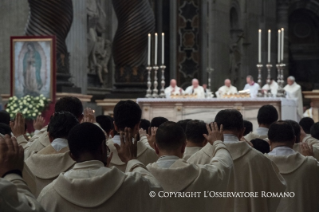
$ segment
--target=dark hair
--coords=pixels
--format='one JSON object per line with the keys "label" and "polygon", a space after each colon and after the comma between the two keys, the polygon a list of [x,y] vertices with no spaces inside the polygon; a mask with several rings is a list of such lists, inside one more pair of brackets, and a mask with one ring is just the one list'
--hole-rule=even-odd
{"label": "dark hair", "polygon": [[96,117],[96,121],[107,134],[109,134],[109,133],[114,127],[112,122],[110,118],[108,117],[110,116],[101,115]]}
{"label": "dark hair", "polygon": [[128,101],[121,101],[117,103],[114,109],[114,119],[115,123],[118,128],[118,130],[122,130],[126,127],[133,128],[140,122],[142,113],[140,108],[138,104],[130,100],[126,100]]}
{"label": "dark hair", "polygon": [[151,122],[150,126],[153,127],[158,127],[162,124],[168,121],[169,120],[163,117],[154,117]]}
{"label": "dark hair", "polygon": [[53,139],[58,138],[67,138],[69,133],[72,128],[79,124],[78,120],[76,118],[72,113],[68,112],[56,112],[51,116],[49,125],[48,126],[47,131],[49,132],[49,136],[53,138]]}
{"label": "dark hair", "polygon": [[101,146],[102,142],[105,142],[106,138],[104,133],[103,132],[99,127],[94,124],[90,123],[83,123],[74,127],[70,132],[68,137],[68,141],[70,152],[77,158],[82,154],[88,152],[94,155]]}
{"label": "dark hair", "polygon": [[6,135],[7,134],[11,136],[11,129],[9,125],[2,123],[0,123],[0,132],[2,135]]}
{"label": "dark hair", "polygon": [[239,111],[232,109],[225,109],[227,110],[222,110],[219,112],[218,113],[215,118],[215,122],[218,124],[219,128],[221,124],[223,125],[223,129],[226,130],[234,130],[238,131],[243,130],[244,126],[243,118],[241,113]]}
{"label": "dark hair", "polygon": [[310,133],[312,137],[318,140],[319,140],[319,122],[315,123],[311,128]]}
{"label": "dark hair", "polygon": [[313,119],[309,117],[305,117],[301,119],[299,123],[299,124],[303,129],[306,134],[310,134],[311,127],[315,124]]}
{"label": "dark hair", "polygon": [[295,136],[294,130],[291,124],[286,121],[281,121],[271,124],[268,133],[268,139],[272,142],[294,142]]}
{"label": "dark hair", "polygon": [[248,134],[253,131],[253,126],[252,122],[246,120],[242,121],[244,122],[245,132],[244,131],[244,136]]}
{"label": "dark hair", "polygon": [[168,121],[159,126],[157,130],[156,135],[156,143],[160,149],[169,150],[174,150],[178,149],[182,145],[186,143],[186,136],[184,130],[176,123],[169,121]]}
{"label": "dark hair", "polygon": [[10,124],[10,114],[4,110],[1,110],[0,113],[0,123],[2,123],[8,125]]}
{"label": "dark hair", "polygon": [[259,124],[263,124],[267,126],[271,126],[270,125],[278,120],[278,114],[277,110],[274,106],[270,105],[264,105],[259,109],[257,117],[257,120]]}
{"label": "dark hair", "polygon": [[267,153],[271,152],[270,151],[270,147],[268,143],[265,140],[261,139],[260,139],[256,138],[258,139],[254,139],[250,141],[253,145],[254,148],[264,154]]}
{"label": "dark hair", "polygon": [[184,132],[186,132],[187,124],[189,121],[193,121],[190,119],[184,119],[186,120],[181,120],[176,123],[181,126],[183,128]]}
{"label": "dark hair", "polygon": [[148,131],[148,127],[149,128],[151,124],[150,121],[149,121],[145,119],[141,119],[140,125],[140,129],[141,128],[147,131]]}
{"label": "dark hair", "polygon": [[196,120],[192,120],[194,121],[189,121],[187,124],[186,131],[186,135],[187,141],[194,143],[202,143],[205,139],[203,135],[204,134],[208,134],[207,128],[206,127],[206,123],[202,121]]}
{"label": "dark hair", "polygon": [[74,97],[66,96],[68,97],[63,97],[58,100],[55,105],[55,112],[62,112],[64,111],[72,113],[77,119],[81,117],[83,112],[83,106],[81,102],[78,98]]}
{"label": "dark hair", "polygon": [[294,131],[294,135],[296,136],[296,143],[299,143],[300,141],[300,137],[301,131],[300,126],[296,121],[290,120],[285,120],[285,122],[289,123],[292,127]]}

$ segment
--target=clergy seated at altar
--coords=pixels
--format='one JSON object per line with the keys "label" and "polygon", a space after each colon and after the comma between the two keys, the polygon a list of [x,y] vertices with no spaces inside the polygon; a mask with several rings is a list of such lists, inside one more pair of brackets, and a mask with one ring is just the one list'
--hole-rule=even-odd
{"label": "clergy seated at altar", "polygon": [[192,81],[192,85],[186,88],[185,93],[188,94],[193,94],[197,95],[197,98],[201,99],[205,98],[205,92],[203,87],[199,85],[199,81],[197,79],[193,79]]}
{"label": "clergy seated at altar", "polygon": [[187,139],[185,151],[183,157],[184,160],[188,160],[194,153],[198,151],[202,148],[207,144],[207,139],[202,135],[207,134],[208,134],[206,124],[205,122],[197,120],[192,120],[187,123],[186,130],[186,141]]}
{"label": "clergy seated at altar", "polygon": [[170,86],[166,88],[165,89],[165,94],[166,98],[170,98],[172,94],[173,95],[180,95],[184,94],[184,90],[181,88],[177,86],[177,83],[175,79],[172,79],[170,82]]}
{"label": "clergy seated at altar", "polygon": [[295,77],[291,76],[290,75],[287,79],[287,84],[284,88],[284,89],[286,93],[286,98],[292,99],[296,98],[298,102],[298,115],[299,121],[303,116],[303,100],[301,86],[295,82]]}
{"label": "clergy seated at altar", "polygon": [[231,84],[231,80],[227,79],[224,82],[224,86],[220,87],[216,93],[217,98],[221,98],[224,96],[222,95],[229,94],[234,94],[238,92],[236,87],[232,86]]}
{"label": "clergy seated at altar", "polygon": [[250,75],[249,74],[246,78],[246,80],[247,84],[245,85],[244,90],[249,90],[250,94],[251,97],[253,98],[257,97],[258,91],[260,88],[259,84],[254,82],[254,78]]}
{"label": "clergy seated at altar", "polygon": [[128,129],[121,133],[121,143],[118,147],[118,156],[123,163],[127,164],[127,169],[125,173],[114,167],[110,168],[108,167],[111,155],[105,143],[106,138],[104,133],[97,125],[90,123],[82,123],[73,128],[69,134],[68,138],[68,142],[70,150],[70,155],[75,162],[74,166],[71,170],[61,173],[57,179],[43,189],[38,198],[39,201],[46,211],[50,212],[97,211],[159,211],[159,202],[157,198],[150,198],[148,194],[152,191],[158,193],[160,187],[152,175],[148,172],[143,164],[136,159],[137,150],[136,146],[138,143],[133,144],[132,131]]}
{"label": "clergy seated at altar", "polygon": [[[244,132],[243,118],[241,113],[236,110],[222,110],[215,116],[215,121],[219,126],[223,126],[224,142],[233,159],[234,165],[234,175],[232,181],[229,183],[226,191],[235,192],[259,192],[263,191],[270,192],[285,192],[285,182],[272,162],[260,152],[254,149],[245,141],[240,141]],[[254,212],[275,212],[280,202],[280,198],[264,198],[260,195],[255,198],[227,198],[227,208],[218,211],[241,212],[251,211]],[[206,146],[191,156],[187,162],[201,164],[208,164],[211,159],[207,150]]]}
{"label": "clergy seated at altar", "polygon": [[262,89],[264,92],[268,92],[270,90],[271,93],[273,97],[276,97],[278,89],[278,84],[272,77],[270,80],[270,84],[268,84],[268,83],[263,86]]}
{"label": "clergy seated at altar", "polygon": [[[293,148],[296,138],[294,135],[294,130],[289,123],[282,122],[277,122],[271,125],[269,131],[268,136],[272,151],[265,155],[275,163],[278,168],[280,173],[285,180],[287,186],[285,192],[294,192],[295,194],[293,198],[282,198],[276,212],[301,212],[319,211],[319,163],[315,158],[303,155],[293,150]],[[302,151],[304,155],[311,155],[311,149],[305,142],[302,146],[303,150]]]}
{"label": "clergy seated at altar", "polygon": [[216,125],[211,124],[212,130],[207,126],[208,134],[204,135],[208,142],[206,146],[202,148],[206,152],[198,157],[209,158],[205,165],[197,165],[189,163],[182,159],[186,144],[186,136],[183,129],[177,123],[171,122],[166,122],[159,127],[156,133],[155,146],[156,153],[159,155],[159,159],[154,163],[148,165],[147,168],[160,184],[165,192],[182,192],[182,195],[187,192],[201,192],[201,194],[192,198],[180,197],[173,195],[168,198],[161,198],[162,202],[160,211],[169,211],[173,212],[178,211],[211,211],[215,208],[219,211],[224,211],[229,206],[225,205],[226,198],[210,198],[204,197],[203,191],[208,191],[221,192],[226,190],[233,172],[233,163],[230,155],[225,145],[222,141],[222,128],[220,131]]}
{"label": "clergy seated at altar", "polygon": [[264,105],[259,109],[257,117],[257,121],[259,126],[256,130],[256,131],[250,133],[244,137],[246,141],[250,142],[252,140],[257,138],[262,139],[266,140],[264,141],[269,141],[267,140],[268,134],[268,132],[270,125],[278,120],[278,113],[275,107],[271,105]]}

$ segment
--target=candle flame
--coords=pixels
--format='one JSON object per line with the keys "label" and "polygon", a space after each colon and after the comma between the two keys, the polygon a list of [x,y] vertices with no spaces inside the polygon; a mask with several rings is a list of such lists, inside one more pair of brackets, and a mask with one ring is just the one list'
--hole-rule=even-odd
{"label": "candle flame", "polygon": [[150,37],[151,35],[149,32],[148,36]]}
{"label": "candle flame", "polygon": [[157,33],[155,33],[155,36],[157,36]]}
{"label": "candle flame", "polygon": [[280,28],[278,31],[279,32],[281,32]]}
{"label": "candle flame", "polygon": [[284,31],[284,28],[282,28],[281,31]]}
{"label": "candle flame", "polygon": [[162,33],[162,36],[164,36],[164,33]]}
{"label": "candle flame", "polygon": [[271,32],[271,30],[268,30],[268,32]]}
{"label": "candle flame", "polygon": [[259,29],[259,32],[261,32],[261,29]]}

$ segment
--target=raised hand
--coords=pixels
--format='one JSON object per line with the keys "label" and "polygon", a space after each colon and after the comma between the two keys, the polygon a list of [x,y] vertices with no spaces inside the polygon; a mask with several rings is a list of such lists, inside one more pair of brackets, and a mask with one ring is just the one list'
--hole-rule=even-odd
{"label": "raised hand", "polygon": [[10,136],[5,134],[4,138],[0,136],[0,177],[1,177],[6,173],[10,171],[17,170],[22,172],[24,163],[24,151],[22,147],[23,146],[18,145],[18,144],[15,138],[10,138]]}
{"label": "raised hand", "polygon": [[220,130],[216,122],[215,122],[208,125],[208,124],[206,125],[208,133],[208,136],[207,134],[203,134],[203,135],[209,143],[213,145],[214,142],[219,140],[222,141],[223,141],[223,125],[220,126]]}
{"label": "raised hand", "polygon": [[126,128],[125,127],[124,132],[120,132],[120,135],[121,145],[115,144],[113,145],[116,147],[118,154],[118,155],[122,162],[126,163],[131,160],[137,158],[137,144],[138,140],[137,139],[137,135],[134,135],[134,144],[133,141],[132,131],[130,128]]}
{"label": "raised hand", "polygon": [[82,123],[88,122],[91,123],[95,123],[96,121],[95,116],[95,112],[90,108],[86,108],[84,111],[84,116],[82,120]]}
{"label": "raised hand", "polygon": [[139,136],[140,138],[144,136],[146,136],[147,138],[148,135],[146,131],[146,129],[145,131],[142,127],[140,130],[139,128]]}
{"label": "raised hand", "polygon": [[148,142],[150,146],[154,149],[155,149],[156,133],[158,128],[156,127],[151,127],[153,128],[149,128],[150,133],[147,139],[148,139]]}
{"label": "raised hand", "polygon": [[306,143],[300,143],[300,150],[302,155],[307,156],[314,156],[313,150],[312,146],[310,146]]}
{"label": "raised hand", "polygon": [[38,116],[33,122],[33,126],[35,130],[40,130],[44,127],[45,123],[45,119],[41,116]]}
{"label": "raised hand", "polygon": [[25,134],[25,120],[22,114],[21,113],[17,113],[15,120],[12,122],[10,122],[10,124],[11,130],[14,136],[17,137],[18,137]]}

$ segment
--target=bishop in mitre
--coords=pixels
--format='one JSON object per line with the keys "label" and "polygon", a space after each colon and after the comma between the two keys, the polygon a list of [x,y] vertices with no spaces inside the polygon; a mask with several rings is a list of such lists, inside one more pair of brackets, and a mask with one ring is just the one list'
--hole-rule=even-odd
{"label": "bishop in mitre", "polygon": [[295,82],[295,77],[291,76],[287,78],[287,84],[284,88],[284,89],[286,93],[286,97],[290,99],[297,99],[298,103],[298,117],[300,120],[303,116],[303,102],[301,86]]}
{"label": "bishop in mitre", "polygon": [[222,98],[224,96],[222,95],[229,94],[234,94],[238,92],[236,87],[232,86],[231,81],[230,79],[226,79],[224,82],[224,86],[220,87],[216,93],[216,95],[218,98]]}

